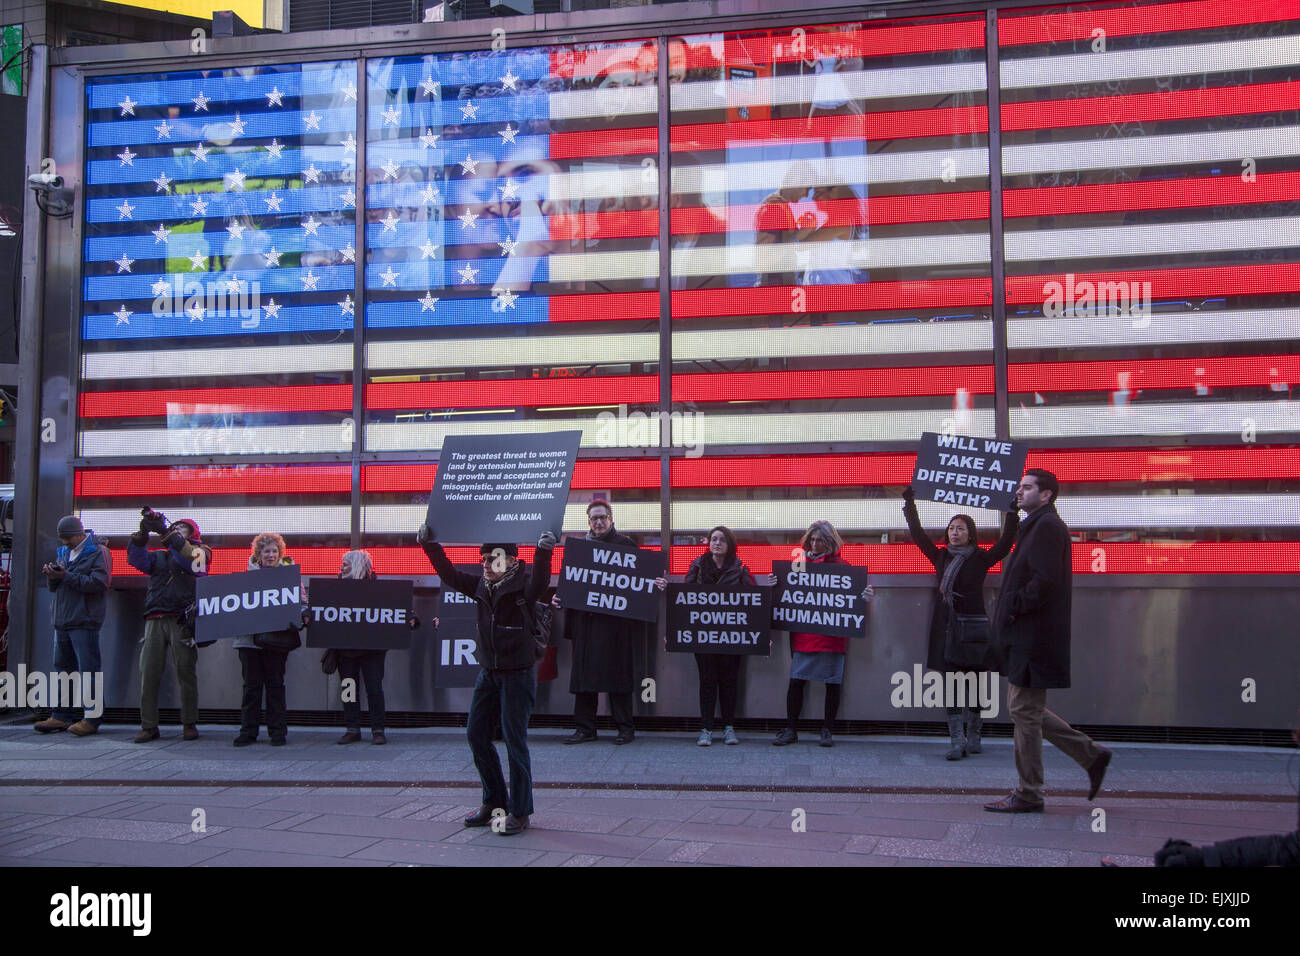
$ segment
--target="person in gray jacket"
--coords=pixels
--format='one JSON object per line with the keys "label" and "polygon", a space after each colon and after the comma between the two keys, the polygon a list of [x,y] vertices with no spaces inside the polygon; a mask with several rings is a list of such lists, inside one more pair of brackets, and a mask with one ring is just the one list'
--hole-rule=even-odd
{"label": "person in gray jacket", "polygon": [[98,636],[105,617],[107,591],[111,578],[111,554],[75,516],[65,516],[58,522],[57,533],[62,543],[55,561],[44,565],[42,571],[53,594],[52,618],[55,631],[54,668],[61,674],[79,674],[81,703],[74,708],[72,700],[58,701],[50,717],[35,724],[36,732],[48,733],[66,730],[78,737],[97,733],[100,721],[100,714],[90,715],[81,705],[102,667]]}

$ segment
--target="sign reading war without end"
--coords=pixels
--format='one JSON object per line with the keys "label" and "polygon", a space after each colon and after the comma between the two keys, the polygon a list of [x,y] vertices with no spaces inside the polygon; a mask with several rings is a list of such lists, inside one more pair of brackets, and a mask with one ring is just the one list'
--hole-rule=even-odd
{"label": "sign reading war without end", "polygon": [[196,585],[198,612],[195,628],[196,640],[206,641],[249,634],[271,633],[302,624],[301,578],[299,565],[283,565],[231,574],[213,575],[197,578]]}
{"label": "sign reading war without end", "polygon": [[582,432],[575,430],[535,434],[453,435],[445,437],[426,520],[442,543],[479,544],[484,542],[531,543],[547,530],[560,535]]}
{"label": "sign reading war without end", "polygon": [[565,608],[651,622],[658,618],[658,592],[654,584],[656,578],[663,576],[666,560],[663,552],[605,545],[580,538],[570,538],[564,542],[563,565],[560,572],[557,592]]}
{"label": "sign reading war without end", "polygon": [[695,585],[669,585],[667,651],[739,654],[768,654],[770,649],[771,590],[763,587],[739,587],[727,590]]}
{"label": "sign reading war without end", "polygon": [[414,584],[409,580],[368,580],[321,578],[313,581],[310,591],[311,620],[305,646],[312,647],[369,650],[409,649],[412,634],[410,626]]}
{"label": "sign reading war without end", "polygon": [[926,432],[922,434],[912,485],[916,498],[968,507],[980,507],[1003,511],[1010,510],[1015,502],[1015,491],[1023,474],[1028,448],[1028,443]]}
{"label": "sign reading war without end", "polygon": [[795,570],[791,562],[775,561],[772,566],[776,577],[771,616],[773,628],[796,632],[820,634],[852,638],[865,637],[868,605],[860,597],[869,582],[868,569],[846,565],[806,562],[802,570]]}

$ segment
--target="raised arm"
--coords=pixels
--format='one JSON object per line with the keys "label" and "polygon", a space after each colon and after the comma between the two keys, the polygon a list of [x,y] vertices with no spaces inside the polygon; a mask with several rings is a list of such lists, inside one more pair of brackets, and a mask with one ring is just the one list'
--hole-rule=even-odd
{"label": "raised arm", "polygon": [[921,525],[918,512],[914,501],[910,495],[906,495],[903,510],[910,536],[915,544],[920,549],[936,568],[942,560],[940,550],[929,537]]}
{"label": "raised arm", "polygon": [[988,552],[988,562],[990,567],[996,564],[1009,554],[1014,543],[1019,523],[1019,516],[1018,511],[1013,510],[1007,513],[1000,538]]}
{"label": "raised arm", "polygon": [[538,601],[549,587],[554,546],[558,543],[554,534],[548,531],[544,533],[539,540],[534,556],[534,562],[528,587],[526,591],[526,598],[530,605]]}
{"label": "raised arm", "polygon": [[471,598],[475,597],[480,578],[460,571],[451,563],[441,545],[430,538],[420,540],[421,545],[432,565],[437,572],[445,587],[449,587]]}

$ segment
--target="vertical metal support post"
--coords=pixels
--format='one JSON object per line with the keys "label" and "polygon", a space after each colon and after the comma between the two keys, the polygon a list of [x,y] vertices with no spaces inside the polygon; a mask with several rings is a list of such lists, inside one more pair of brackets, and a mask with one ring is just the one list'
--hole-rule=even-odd
{"label": "vertical metal support post", "polygon": [[1009,439],[1008,346],[1005,285],[1005,265],[1003,227],[1000,103],[1000,75],[997,10],[989,8],[986,12],[986,54],[988,137],[992,319],[995,383],[995,436],[1002,439]]}
{"label": "vertical metal support post", "polygon": [[365,286],[365,199],[367,179],[366,146],[368,132],[367,111],[368,105],[367,60],[358,54],[355,85],[357,89],[356,134],[357,143],[354,175],[356,195],[355,209],[355,286],[353,331],[354,341],[353,370],[353,439],[351,451],[351,549],[361,549],[361,512],[362,500],[361,477],[361,454],[364,430],[365,348],[365,321],[367,297]]}
{"label": "vertical metal support post", "polygon": [[671,274],[671,201],[670,99],[667,36],[661,34],[657,39],[658,145],[657,164],[658,168],[659,330],[659,360],[660,410],[668,414],[660,414],[661,524],[661,539],[666,557],[670,554],[672,539],[671,501],[672,393],[672,297]]}

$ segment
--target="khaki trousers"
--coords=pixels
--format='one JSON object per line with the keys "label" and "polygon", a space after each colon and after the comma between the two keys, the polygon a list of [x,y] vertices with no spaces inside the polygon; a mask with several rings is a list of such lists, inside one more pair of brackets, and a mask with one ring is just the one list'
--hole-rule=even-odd
{"label": "khaki trousers", "polygon": [[1007,697],[1008,709],[1014,725],[1014,752],[1019,781],[1016,793],[1023,801],[1038,804],[1043,803],[1043,778],[1042,743],[1044,737],[1086,770],[1102,754],[1102,748],[1086,735],[1076,730],[1046,707],[1047,689],[1021,687],[1009,683]]}
{"label": "khaki trousers", "polygon": [[159,691],[166,665],[167,649],[171,648],[181,700],[181,720],[183,725],[197,724],[198,719],[197,666],[197,651],[182,628],[178,616],[167,616],[147,620],[140,658],[141,678],[141,727],[146,730],[158,728],[159,719]]}

